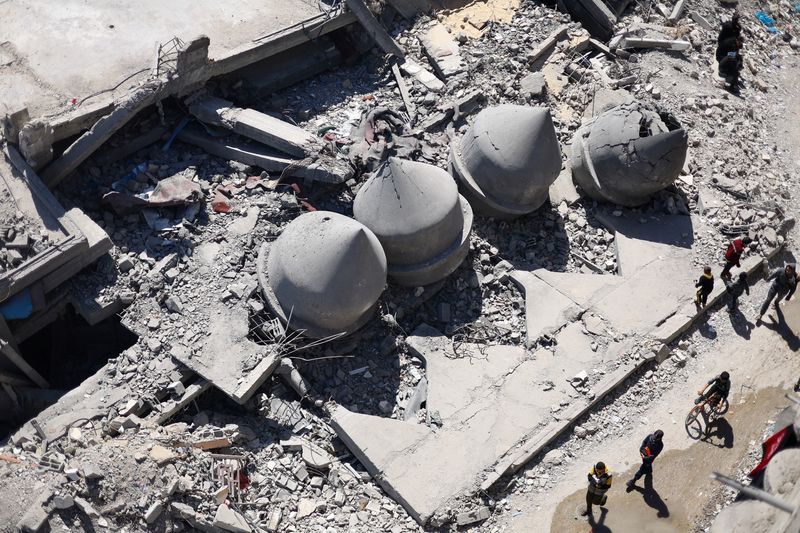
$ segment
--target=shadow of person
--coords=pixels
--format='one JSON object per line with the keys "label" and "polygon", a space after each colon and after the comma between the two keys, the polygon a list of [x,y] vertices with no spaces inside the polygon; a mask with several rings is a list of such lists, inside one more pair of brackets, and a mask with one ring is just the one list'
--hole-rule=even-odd
{"label": "shadow of person", "polygon": [[588,522],[592,528],[590,533],[612,533],[612,531],[609,527],[604,524],[606,515],[608,511],[606,508],[601,507],[599,520],[595,521],[594,516],[590,514]]}
{"label": "shadow of person", "polygon": [[653,487],[652,474],[646,474],[644,478],[644,488],[636,486],[633,487],[636,491],[642,494],[644,502],[650,507],[656,510],[658,518],[666,518],[670,516],[669,510],[665,502],[661,498],[657,491]]}
{"label": "shadow of person", "polygon": [[[705,436],[702,440],[720,448],[732,448],[734,444],[734,436],[733,429],[729,422],[724,418],[717,418],[709,423],[706,428]],[[715,437],[719,439],[719,443],[714,442]]]}
{"label": "shadow of person", "polygon": [[738,335],[746,340],[749,340],[751,336],[751,332],[754,326],[754,324],[748,321],[745,316],[737,306],[733,311],[729,311],[729,319],[734,330]]}
{"label": "shadow of person", "polygon": [[768,315],[770,319],[769,323],[762,320],[762,324],[767,328],[780,334],[786,342],[790,350],[797,351],[800,349],[800,339],[790,328],[785,319],[783,312],[779,306],[773,308],[777,317],[777,321],[774,319],[772,314]]}

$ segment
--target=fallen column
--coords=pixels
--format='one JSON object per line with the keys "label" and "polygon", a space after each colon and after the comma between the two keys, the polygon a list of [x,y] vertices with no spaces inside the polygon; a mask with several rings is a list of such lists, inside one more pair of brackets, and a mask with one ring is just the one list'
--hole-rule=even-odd
{"label": "fallen column", "polygon": [[236,107],[232,102],[222,99],[209,96],[205,96],[188,102],[190,112],[199,119],[204,122],[219,126],[296,157],[304,157],[318,153],[322,145],[315,136],[299,127],[255,110]]}

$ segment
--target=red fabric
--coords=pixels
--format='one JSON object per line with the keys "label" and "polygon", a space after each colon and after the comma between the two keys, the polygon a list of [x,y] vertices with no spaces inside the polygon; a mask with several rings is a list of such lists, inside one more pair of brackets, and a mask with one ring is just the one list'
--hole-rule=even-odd
{"label": "red fabric", "polygon": [[755,476],[768,465],[774,455],[783,448],[783,444],[784,442],[790,434],[791,426],[787,426],[770,437],[762,444],[762,460],[749,475],[751,478]]}

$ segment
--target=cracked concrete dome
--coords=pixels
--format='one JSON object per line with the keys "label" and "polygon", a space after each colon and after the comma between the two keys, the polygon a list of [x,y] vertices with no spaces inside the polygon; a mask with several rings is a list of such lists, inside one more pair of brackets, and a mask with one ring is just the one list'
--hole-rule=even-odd
{"label": "cracked concrete dome", "polygon": [[355,198],[353,208],[355,218],[374,232],[382,245],[387,257],[389,276],[399,284],[409,286],[422,286],[441,280],[453,272],[464,261],[469,249],[469,238],[473,217],[472,209],[464,197],[459,194],[455,180],[444,170],[428,164],[395,158],[391,159],[362,186]]}
{"label": "cracked concrete dome", "polygon": [[259,281],[270,308],[293,330],[304,330],[307,337],[320,338],[342,332],[351,333],[366,323],[372,315],[378,299],[386,284],[387,270],[386,257],[379,241],[372,231],[359,222],[340,214],[324,211],[317,211],[303,214],[291,222],[271,245],[263,244],[259,256]]}
{"label": "cracked concrete dome", "polygon": [[465,195],[478,215],[509,219],[527,214],[539,208],[547,199],[549,186],[554,182],[561,170],[561,153],[549,110],[545,108],[514,105],[502,105],[484,109],[478,113],[474,122],[460,142],[456,141],[451,145],[450,158],[452,170],[462,183]]}
{"label": "cracked concrete dome", "polygon": [[651,195],[669,186],[678,176],[684,164],[688,147],[688,134],[671,119],[666,119],[672,123],[668,126],[658,113],[638,103],[619,105],[602,113],[592,122],[580,128],[576,133],[572,142],[571,165],[575,182],[593,199],[633,207],[647,202]]}

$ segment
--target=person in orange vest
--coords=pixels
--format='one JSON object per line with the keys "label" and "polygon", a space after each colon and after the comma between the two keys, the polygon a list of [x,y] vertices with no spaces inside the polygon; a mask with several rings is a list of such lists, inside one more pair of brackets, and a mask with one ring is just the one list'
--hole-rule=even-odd
{"label": "person in orange vest", "polygon": [[712,292],[714,285],[714,279],[710,266],[705,266],[703,275],[699,279],[695,285],[698,289],[696,293],[695,303],[699,306],[706,307],[708,295]]}
{"label": "person in orange vest", "polygon": [[636,482],[643,476],[652,476],[652,464],[663,449],[663,430],[657,430],[645,438],[642,443],[639,450],[642,460],[642,464],[632,479],[627,482],[627,492],[632,491]]}
{"label": "person in orange vest", "polygon": [[735,239],[730,242],[725,254],[726,263],[720,275],[722,279],[731,279],[730,269],[734,266],[741,268],[740,259],[746,248],[748,246],[752,243],[752,239],[747,236]]}
{"label": "person in orange vest", "polygon": [[586,495],[587,516],[591,519],[592,515],[592,504],[600,505],[604,505],[607,499],[606,493],[610,489],[612,482],[612,475],[609,470],[603,462],[598,462],[589,472],[587,477],[589,483]]}

